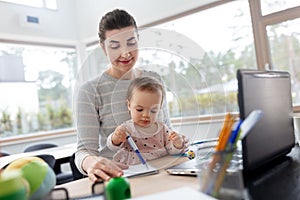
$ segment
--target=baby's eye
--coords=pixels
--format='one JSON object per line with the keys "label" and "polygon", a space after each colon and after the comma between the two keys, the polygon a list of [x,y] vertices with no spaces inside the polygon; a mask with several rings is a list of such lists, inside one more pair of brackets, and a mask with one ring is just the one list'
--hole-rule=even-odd
{"label": "baby's eye", "polygon": [[136,109],[137,112],[142,112],[144,110],[142,109]]}

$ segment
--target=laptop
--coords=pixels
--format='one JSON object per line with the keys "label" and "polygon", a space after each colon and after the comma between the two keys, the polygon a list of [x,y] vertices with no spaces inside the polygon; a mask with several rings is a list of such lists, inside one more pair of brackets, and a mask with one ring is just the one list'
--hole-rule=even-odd
{"label": "laptop", "polygon": [[258,70],[240,69],[237,71],[238,89],[238,100],[240,116],[241,119],[245,119],[253,110],[258,109],[262,110],[263,114],[261,118],[242,141],[243,161],[243,170],[245,174],[255,170],[275,159],[289,153],[295,145],[295,139],[292,115],[293,111],[291,91],[291,85],[290,74],[285,71],[266,71]]}
{"label": "laptop", "polygon": [[190,150],[194,151],[197,157],[197,159],[193,159],[189,160],[177,165],[165,169],[169,174],[174,175],[176,175],[197,176],[198,173],[200,169],[201,164],[207,161],[211,158],[211,156],[214,151],[215,145],[217,144],[217,140],[216,138],[213,138],[209,139],[205,139],[197,141],[196,141],[192,144],[191,145]]}
{"label": "laptop", "polygon": [[[257,109],[262,110],[263,114],[261,118],[249,132],[246,137],[242,140],[243,168],[244,175],[246,175],[256,170],[275,159],[287,154],[295,145],[295,140],[292,115],[293,111],[292,105],[290,76],[288,72],[282,71],[266,71],[241,69],[237,71],[238,89],[238,101],[241,119],[245,119],[252,111]],[[198,169],[196,159],[194,159],[172,167],[166,170],[169,174],[180,175],[197,175]]]}

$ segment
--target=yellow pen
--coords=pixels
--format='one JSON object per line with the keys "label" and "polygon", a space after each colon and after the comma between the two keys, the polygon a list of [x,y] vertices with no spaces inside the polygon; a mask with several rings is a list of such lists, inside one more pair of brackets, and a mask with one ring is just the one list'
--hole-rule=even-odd
{"label": "yellow pen", "polygon": [[[234,120],[231,114],[229,113],[227,113],[220,133],[218,143],[215,148],[216,152],[218,152],[224,150],[227,142],[229,139],[232,126],[234,122]],[[202,191],[208,194],[210,194],[210,193],[213,188],[214,182],[214,178],[212,177],[210,177],[214,174],[212,173],[214,168],[216,164],[219,160],[219,156],[215,154],[214,154],[209,164],[209,170],[205,179],[203,182],[204,183],[202,186]]]}

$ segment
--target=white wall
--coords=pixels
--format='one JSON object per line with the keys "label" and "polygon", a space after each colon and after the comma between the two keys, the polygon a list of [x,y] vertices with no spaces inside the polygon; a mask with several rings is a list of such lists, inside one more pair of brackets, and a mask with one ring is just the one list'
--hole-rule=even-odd
{"label": "white wall", "polygon": [[138,26],[140,26],[168,17],[172,16],[179,13],[211,3],[220,1],[222,0],[155,0],[107,0],[103,1],[95,0],[76,0],[76,12],[78,15],[78,28],[79,34],[81,39],[97,39],[98,24],[101,17],[108,11],[110,11],[116,8],[121,8],[126,10],[133,15],[137,22]]}
{"label": "white wall", "polygon": [[[127,10],[135,17],[139,26],[141,26],[166,17],[172,16],[178,13],[198,7],[202,6],[209,3],[216,2],[222,0],[200,0],[202,1],[193,0],[112,0],[58,0],[58,11],[36,8],[2,2],[0,0],[0,36],[2,39],[29,40],[47,42],[47,39],[60,42],[64,41],[68,43],[76,41],[93,41],[97,40],[97,33],[99,20],[106,12],[116,8],[123,8]],[[27,24],[22,23],[27,15],[39,17],[40,23],[39,25]]]}
{"label": "white wall", "polygon": [[[59,0],[58,3],[59,9],[55,11],[53,10],[36,8],[32,7],[13,4],[2,2],[0,0],[0,35],[1,39],[26,40],[40,41],[41,37],[46,39],[42,42],[47,42],[46,38],[49,38],[57,40],[63,40],[67,42],[69,40],[79,40],[77,21],[76,17],[74,1],[72,0]],[[37,25],[30,23],[24,23],[25,18],[26,20],[26,15],[34,16],[39,18],[39,24]]]}

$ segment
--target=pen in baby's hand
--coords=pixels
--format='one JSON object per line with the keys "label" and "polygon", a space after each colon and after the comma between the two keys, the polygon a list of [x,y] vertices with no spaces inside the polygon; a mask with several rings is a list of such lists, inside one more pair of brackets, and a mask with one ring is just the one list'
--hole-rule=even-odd
{"label": "pen in baby's hand", "polygon": [[146,166],[147,168],[148,169],[149,169],[148,165],[144,158],[142,156],[138,148],[132,138],[128,133],[127,134],[126,132],[127,136],[126,138],[129,144],[140,160],[142,164]]}

